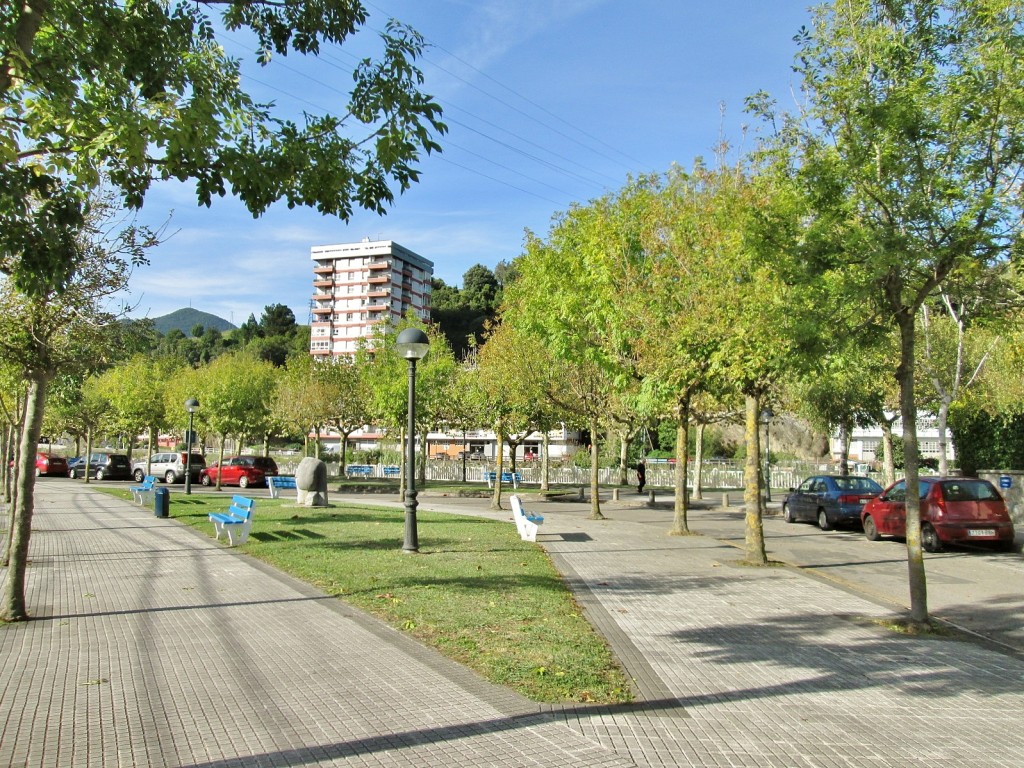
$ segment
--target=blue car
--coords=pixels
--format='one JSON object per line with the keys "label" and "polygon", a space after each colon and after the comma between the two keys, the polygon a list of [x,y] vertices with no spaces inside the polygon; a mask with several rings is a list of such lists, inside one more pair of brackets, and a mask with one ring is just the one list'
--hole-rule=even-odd
{"label": "blue car", "polygon": [[862,476],[820,475],[807,478],[798,488],[791,488],[783,503],[783,517],[787,523],[804,521],[817,523],[823,531],[831,530],[840,525],[856,526],[860,524],[862,510],[869,500],[882,493],[882,487],[872,479]]}

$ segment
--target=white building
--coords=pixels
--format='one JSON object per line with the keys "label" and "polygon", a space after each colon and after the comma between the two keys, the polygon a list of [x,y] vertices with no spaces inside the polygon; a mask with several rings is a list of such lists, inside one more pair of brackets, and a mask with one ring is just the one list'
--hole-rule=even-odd
{"label": "white building", "polygon": [[393,241],[371,241],[367,239],[358,243],[312,246],[310,255],[314,265],[310,352],[316,356],[352,355],[356,352],[359,340],[373,336],[373,326],[384,321],[395,323],[411,309],[421,320],[429,319],[433,263]]}
{"label": "white building", "polygon": [[[882,429],[877,426],[863,428],[855,428],[850,436],[850,446],[849,457],[851,461],[867,462],[882,461]],[[939,433],[935,417],[930,414],[919,414],[917,421],[917,434],[921,458],[937,458],[940,454]],[[831,439],[831,450],[833,458],[838,461],[841,455],[842,445],[842,436],[836,432]],[[947,428],[946,433],[947,459],[954,461],[955,457],[951,433]],[[897,419],[893,426],[893,438],[896,442],[902,438],[902,419]]]}

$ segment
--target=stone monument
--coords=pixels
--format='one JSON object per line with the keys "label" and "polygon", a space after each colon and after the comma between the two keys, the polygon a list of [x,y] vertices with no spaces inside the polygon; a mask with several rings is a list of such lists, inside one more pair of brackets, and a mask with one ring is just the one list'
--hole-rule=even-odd
{"label": "stone monument", "polygon": [[297,494],[297,502],[299,506],[316,507],[328,507],[327,471],[326,464],[321,460],[311,457],[305,457],[300,463],[295,474]]}

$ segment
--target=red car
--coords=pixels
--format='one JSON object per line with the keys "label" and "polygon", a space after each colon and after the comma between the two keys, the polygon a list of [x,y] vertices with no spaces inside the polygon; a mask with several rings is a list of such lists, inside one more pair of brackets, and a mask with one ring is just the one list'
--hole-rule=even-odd
{"label": "red car", "polygon": [[[1015,533],[1005,502],[992,484],[982,479],[955,477],[928,477],[920,479],[921,531],[922,548],[929,552],[940,552],[945,544],[978,543],[993,544],[1004,550],[1013,550]],[[883,535],[905,537],[905,520],[906,480],[900,480],[889,487],[879,496],[869,501],[862,510],[861,517],[865,534],[869,540],[876,541]]]}
{"label": "red car", "polygon": [[65,458],[54,454],[37,453],[36,458],[36,476],[61,476],[66,477],[68,474],[68,465]]}
{"label": "red car", "polygon": [[242,488],[251,486],[262,487],[267,484],[266,477],[278,475],[278,469],[274,460],[268,457],[256,456],[237,456],[224,459],[223,464],[213,464],[200,471],[199,479],[203,486],[212,486],[217,484],[219,475],[221,485],[236,485]]}

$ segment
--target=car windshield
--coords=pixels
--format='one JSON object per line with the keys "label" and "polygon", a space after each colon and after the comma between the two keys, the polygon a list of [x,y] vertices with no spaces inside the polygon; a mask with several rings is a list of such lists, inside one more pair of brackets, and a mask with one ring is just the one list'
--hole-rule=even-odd
{"label": "car windshield", "polygon": [[941,487],[944,500],[952,502],[971,501],[984,501],[995,500],[999,498],[998,494],[993,486],[985,480],[957,480],[943,483]]}
{"label": "car windshield", "polygon": [[876,494],[881,493],[882,489],[879,484],[867,477],[861,477],[851,476],[849,477],[839,477],[835,478],[836,484],[840,490],[855,493],[869,493]]}

